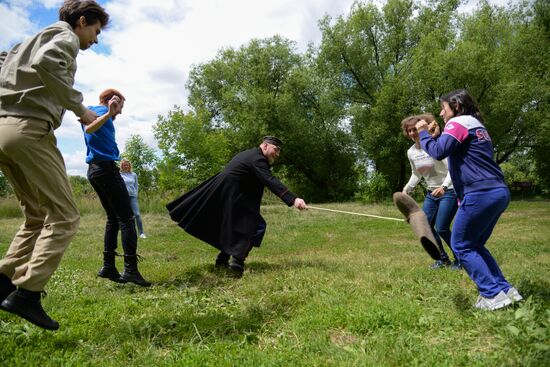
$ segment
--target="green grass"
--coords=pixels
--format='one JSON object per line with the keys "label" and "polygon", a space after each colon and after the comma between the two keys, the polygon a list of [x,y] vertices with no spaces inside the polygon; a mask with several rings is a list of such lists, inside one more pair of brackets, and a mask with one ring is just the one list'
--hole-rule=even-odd
{"label": "green grass", "polygon": [[[103,216],[96,210],[83,210],[80,230],[47,287],[48,295],[43,301],[45,309],[62,324],[57,332],[44,331],[10,314],[0,311],[0,359],[3,366],[406,366],[550,366],[550,206],[548,202],[517,202],[512,203],[499,222],[488,246],[499,262],[505,275],[527,299],[522,305],[495,312],[476,311],[472,306],[477,297],[475,287],[464,272],[434,271],[428,268],[432,261],[423,251],[406,224],[369,218],[315,211],[299,212],[281,205],[266,206],[261,209],[269,227],[262,247],[253,250],[247,262],[247,271],[242,279],[232,279],[213,268],[216,250],[189,236],[162,214],[144,214],[144,225],[149,238],[139,241],[139,252],[146,258],[140,265],[141,272],[155,284],[148,290],[129,284],[121,285],[95,277],[101,263]],[[398,217],[398,211],[390,205],[367,205],[348,203],[324,205],[329,208]],[[2,215],[0,221],[0,252],[4,253],[22,219]]]}

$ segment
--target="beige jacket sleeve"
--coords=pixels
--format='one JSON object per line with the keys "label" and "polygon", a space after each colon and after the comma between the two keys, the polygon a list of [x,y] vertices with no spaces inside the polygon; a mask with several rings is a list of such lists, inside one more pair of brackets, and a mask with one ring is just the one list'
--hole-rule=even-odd
{"label": "beige jacket sleeve", "polygon": [[76,58],[79,48],[79,41],[76,35],[63,32],[56,35],[48,42],[43,45],[35,55],[32,61],[31,66],[38,74],[44,85],[61,106],[74,112],[77,116],[81,117],[85,112],[86,108],[83,104],[83,97],[81,93],[73,88],[74,78],[74,74],[76,70]]}

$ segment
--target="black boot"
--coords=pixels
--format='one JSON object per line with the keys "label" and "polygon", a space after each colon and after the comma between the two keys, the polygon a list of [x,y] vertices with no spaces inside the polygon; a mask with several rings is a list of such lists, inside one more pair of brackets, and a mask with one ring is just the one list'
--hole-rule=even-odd
{"label": "black boot", "polygon": [[131,282],[144,287],[148,287],[152,284],[145,280],[140,273],[137,268],[137,259],[138,255],[124,255],[124,269],[121,275],[121,279],[125,282]]}
{"label": "black boot", "polygon": [[238,258],[232,257],[231,261],[229,264],[229,268],[230,274],[234,277],[238,278],[242,277],[244,270],[244,259],[240,259]]}
{"label": "black boot", "polygon": [[115,265],[115,256],[118,254],[114,251],[104,251],[103,253],[104,259],[104,263],[102,267],[97,274],[99,277],[106,278],[115,282],[120,283],[124,283]]}
{"label": "black boot", "polygon": [[16,286],[13,285],[10,278],[3,274],[0,274],[0,304],[7,298],[9,294],[16,290]]}
{"label": "black boot", "polygon": [[41,292],[30,291],[20,288],[10,294],[1,304],[1,308],[4,310],[17,315],[42,328],[50,330],[55,330],[59,329],[59,323],[48,316],[42,307],[41,302]]}
{"label": "black boot", "polygon": [[218,254],[218,255],[215,262],[215,266],[216,268],[225,269],[229,268],[229,263],[230,255],[222,251]]}

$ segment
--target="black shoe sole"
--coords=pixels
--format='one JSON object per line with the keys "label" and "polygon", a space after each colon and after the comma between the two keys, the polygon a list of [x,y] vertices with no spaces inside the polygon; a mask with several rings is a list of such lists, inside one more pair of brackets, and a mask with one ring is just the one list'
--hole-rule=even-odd
{"label": "black shoe sole", "polygon": [[33,316],[21,311],[21,309],[14,305],[9,301],[5,299],[0,306],[1,309],[8,312],[16,315],[30,322],[35,325],[44,329],[54,331],[59,329],[60,325],[52,319],[55,323],[51,323],[45,324],[33,318]]}
{"label": "black shoe sole", "polygon": [[131,283],[144,287],[149,287],[153,284],[150,282],[137,280],[133,279],[123,278],[121,276],[121,280],[125,283]]}
{"label": "black shoe sole", "polygon": [[110,280],[114,282],[122,284],[127,282],[119,276],[120,277],[104,276],[106,275],[97,274],[97,276],[102,278]]}

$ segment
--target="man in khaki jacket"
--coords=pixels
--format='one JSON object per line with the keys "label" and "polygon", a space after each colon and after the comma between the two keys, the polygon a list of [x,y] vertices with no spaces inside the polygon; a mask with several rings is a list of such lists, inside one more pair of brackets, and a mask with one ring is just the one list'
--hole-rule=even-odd
{"label": "man in khaki jacket", "polygon": [[59,324],[48,316],[42,307],[40,298],[46,284],[60,263],[63,254],[77,230],[79,222],[79,213],[73,198],[63,158],[57,146],[53,130],[60,126],[65,109],[73,111],[84,125],[90,123],[98,116],[82,104],[83,95],[73,88],[77,53],[95,44],[101,29],[107,25],[110,16],[93,0],[66,0],[59,11],[59,22],[53,24],[11,49],[0,67],[0,168],[11,184],[19,201],[26,220],[16,234],[5,256],[0,262],[0,308],[24,318],[45,329],[54,330],[59,329]]}

